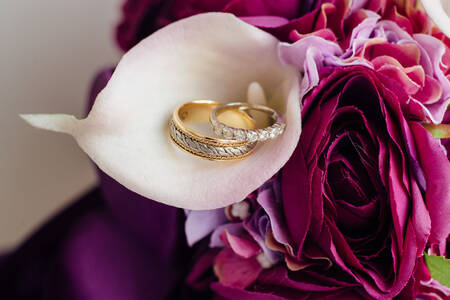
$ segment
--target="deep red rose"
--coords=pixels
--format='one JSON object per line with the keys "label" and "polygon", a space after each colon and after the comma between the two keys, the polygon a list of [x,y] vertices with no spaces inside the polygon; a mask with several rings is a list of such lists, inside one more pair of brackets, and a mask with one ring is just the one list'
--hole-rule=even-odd
{"label": "deep red rose", "polygon": [[392,297],[404,291],[413,276],[416,263],[427,246],[436,254],[445,255],[446,239],[450,232],[448,217],[450,213],[450,187],[445,183],[450,181],[450,166],[439,140],[434,139],[418,122],[407,120],[400,109],[401,97],[407,97],[401,89],[396,90],[388,89],[374,71],[361,67],[349,67],[324,71],[320,85],[304,98],[303,113],[303,129],[297,151],[283,169],[282,184],[284,211],[295,252],[293,256],[294,265],[312,267],[320,274],[327,274],[327,269],[322,267],[324,258],[329,258],[331,266],[336,266],[352,278],[349,282],[357,282],[373,297],[383,299]]}
{"label": "deep red rose", "polygon": [[[272,250],[283,254],[283,259],[272,267],[264,268],[255,263],[255,255],[242,255],[242,250],[255,248],[230,245],[219,251],[212,249],[197,265],[188,280],[193,286],[208,279],[206,286],[213,289],[220,299],[370,299],[413,299],[433,293],[445,295],[448,291],[431,279],[422,258],[425,250],[441,255],[446,255],[446,240],[450,232],[450,225],[447,221],[450,207],[450,164],[439,141],[431,136],[420,123],[406,118],[400,106],[408,95],[400,88],[396,89],[394,85],[384,86],[384,78],[374,70],[360,66],[321,69],[321,83],[305,96],[303,104],[303,128],[298,147],[281,172],[281,195],[267,198],[270,205],[257,198],[272,223],[265,236],[265,245]],[[218,279],[210,278],[212,264]],[[255,220],[263,222],[264,218],[254,212]]]}

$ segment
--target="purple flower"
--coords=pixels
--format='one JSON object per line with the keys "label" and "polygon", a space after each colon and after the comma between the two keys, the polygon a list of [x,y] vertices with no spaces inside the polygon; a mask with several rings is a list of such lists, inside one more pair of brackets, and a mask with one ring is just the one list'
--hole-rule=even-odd
{"label": "purple flower", "polygon": [[440,123],[447,107],[450,102],[450,82],[446,76],[447,69],[449,68],[448,59],[450,55],[449,51],[445,44],[432,36],[421,34],[410,35],[394,22],[383,20],[378,22],[379,16],[374,15],[361,22],[353,31],[349,48],[344,55],[345,58],[363,57],[371,62],[374,68],[385,76],[401,84],[410,97],[408,102],[413,102],[408,105],[415,105],[425,116],[421,119],[430,119],[435,123]]}
{"label": "purple flower", "polygon": [[393,21],[379,20],[380,16],[371,12],[367,18],[354,28],[349,39],[348,49],[344,50],[335,42],[326,40],[319,36],[307,36],[292,44],[283,44],[280,49],[280,55],[284,62],[295,66],[305,74],[302,83],[302,97],[319,83],[319,69],[326,66],[364,65],[373,69],[386,78],[386,82],[400,86],[409,95],[402,104],[403,109],[409,114],[409,118],[436,123],[441,122],[450,100],[450,82],[447,74],[450,67],[450,51],[444,43],[432,36],[421,34],[410,35]]}
{"label": "purple flower", "polygon": [[[222,249],[208,265],[213,266],[219,280],[210,287],[225,299],[244,299],[252,297],[264,299],[322,299],[327,296],[333,299],[384,299],[400,296],[407,298],[434,293],[445,295],[448,291],[425,275],[422,253],[426,250],[441,255],[446,255],[446,240],[450,232],[447,217],[450,213],[450,165],[442,146],[416,121],[406,119],[400,105],[407,95],[402,89],[394,90],[386,86],[374,70],[361,66],[322,68],[320,72],[321,82],[304,98],[303,129],[297,150],[285,166],[280,175],[259,189],[256,195],[245,200],[251,203],[250,215],[244,220],[229,220],[214,229],[213,237],[226,237],[224,242],[211,245]],[[262,252],[272,263],[265,266],[257,257]],[[227,227],[237,229],[231,234],[226,231]],[[240,280],[232,281],[237,271]]]}
{"label": "purple flower", "polygon": [[450,226],[446,219],[450,212],[450,187],[444,182],[449,182],[450,165],[440,144],[418,122],[407,120],[400,109],[401,97],[408,97],[401,89],[391,90],[386,87],[374,71],[363,67],[348,67],[323,71],[321,83],[304,100],[302,133],[297,151],[283,169],[282,184],[284,212],[295,252],[295,261],[300,265],[316,265],[319,274],[327,274],[327,266],[323,267],[323,257],[328,258],[332,266],[344,272],[346,276],[333,277],[349,283],[358,283],[374,298],[392,297],[401,292],[412,278],[416,262],[426,247],[441,255],[445,254],[446,239],[450,232]]}

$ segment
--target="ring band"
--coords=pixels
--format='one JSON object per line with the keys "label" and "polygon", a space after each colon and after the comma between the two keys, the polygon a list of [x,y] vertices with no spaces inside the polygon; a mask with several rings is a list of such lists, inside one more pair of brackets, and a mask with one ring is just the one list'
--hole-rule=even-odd
{"label": "ring band", "polygon": [[[208,100],[197,100],[185,103],[176,108],[169,123],[169,133],[172,140],[175,144],[184,150],[196,156],[213,160],[231,160],[243,158],[251,153],[256,144],[255,142],[239,141],[228,139],[219,138],[202,134],[185,125],[186,123],[195,122],[208,123],[210,114],[213,109],[224,103]],[[232,111],[227,120],[229,122],[238,123],[249,128],[254,128],[254,120],[243,111],[236,109]]]}
{"label": "ring band", "polygon": [[[286,125],[283,121],[281,114],[275,110],[269,107],[263,105],[237,102],[227,103],[216,107],[211,111],[210,118],[210,122],[216,134],[223,137],[240,141],[246,141],[251,143],[275,138],[283,133]],[[259,129],[246,129],[227,125],[218,120],[218,115],[229,109],[237,109],[245,112],[249,110],[257,110],[268,114],[272,121],[271,125],[267,127]]]}

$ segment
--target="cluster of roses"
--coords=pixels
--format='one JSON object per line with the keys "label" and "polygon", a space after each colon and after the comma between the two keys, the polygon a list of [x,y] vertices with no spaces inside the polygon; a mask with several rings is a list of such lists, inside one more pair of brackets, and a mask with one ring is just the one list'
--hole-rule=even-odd
{"label": "cluster of roses", "polygon": [[280,50],[280,56],[285,63],[296,66],[304,75],[302,82],[302,131],[298,147],[282,171],[243,201],[223,209],[187,212],[186,231],[189,244],[206,243],[209,248],[192,269],[188,282],[197,288],[212,288],[218,296],[228,299],[378,299],[428,297],[444,298],[450,294],[448,289],[431,279],[422,257],[425,251],[439,255],[447,255],[447,239],[450,232],[450,167],[444,139],[435,139],[422,125],[438,126],[449,121],[450,114],[446,113],[450,100],[450,40],[436,28],[414,0],[290,0],[278,1],[248,0],[187,1],[129,0],[124,7],[124,19],[117,32],[119,44],[126,50],[155,30],[178,19],[208,11],[229,12],[285,41]]}

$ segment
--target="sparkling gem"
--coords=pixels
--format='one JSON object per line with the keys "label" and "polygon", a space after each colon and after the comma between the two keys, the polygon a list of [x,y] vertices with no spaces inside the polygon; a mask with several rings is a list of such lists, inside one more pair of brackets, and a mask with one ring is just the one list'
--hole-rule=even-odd
{"label": "sparkling gem", "polygon": [[258,138],[258,134],[254,131],[248,131],[247,134],[247,140],[251,142],[253,142],[257,141]]}
{"label": "sparkling gem", "polygon": [[281,133],[279,124],[276,124],[272,125],[269,129],[269,137],[272,139],[276,137]]}
{"label": "sparkling gem", "polygon": [[214,129],[215,134],[219,136],[222,136],[222,128],[220,126],[216,126]]}
{"label": "sparkling gem", "polygon": [[233,138],[233,133],[231,129],[226,127],[225,126],[222,130],[222,134],[225,138],[229,139]]}
{"label": "sparkling gem", "polygon": [[244,132],[245,131],[239,130],[235,130],[234,134],[234,138],[238,141],[243,141],[245,140],[246,136]]}
{"label": "sparkling gem", "polygon": [[264,130],[259,130],[258,133],[258,138],[260,141],[264,141],[268,139],[269,138],[269,134],[266,130],[262,129]]}

